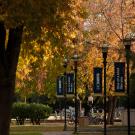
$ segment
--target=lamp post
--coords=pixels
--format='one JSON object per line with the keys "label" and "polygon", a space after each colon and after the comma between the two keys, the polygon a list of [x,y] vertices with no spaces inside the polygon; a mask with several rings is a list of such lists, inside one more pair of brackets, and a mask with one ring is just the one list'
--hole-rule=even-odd
{"label": "lamp post", "polygon": [[77,99],[77,68],[78,60],[78,56],[76,53],[73,58],[74,62],[74,67],[75,79],[75,83],[74,81],[75,87],[75,127],[74,132],[77,133],[77,123],[78,119],[77,121],[78,117],[78,112]]}
{"label": "lamp post", "polygon": [[67,102],[66,104],[67,100],[67,95],[66,97],[67,89],[67,75],[66,71],[67,67],[67,59],[64,59],[64,65],[63,63],[64,71],[64,119],[65,117],[64,122],[64,130],[65,132],[67,128],[66,119],[66,106]]}
{"label": "lamp post", "polygon": [[130,135],[130,90],[129,92],[130,88],[129,73],[130,75],[129,71],[130,57],[130,53],[131,39],[124,39],[123,41],[124,47],[125,45],[126,57],[127,71],[126,75],[127,73],[127,117],[128,131],[128,135]]}
{"label": "lamp post", "polygon": [[106,60],[107,58],[108,46],[107,44],[104,44],[102,47],[103,60],[104,70],[104,135],[106,135],[106,67],[107,61]]}

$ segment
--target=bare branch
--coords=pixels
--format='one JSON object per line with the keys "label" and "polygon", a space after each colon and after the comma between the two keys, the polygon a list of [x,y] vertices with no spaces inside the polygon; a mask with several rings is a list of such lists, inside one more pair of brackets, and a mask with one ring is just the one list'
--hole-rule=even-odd
{"label": "bare branch", "polygon": [[103,11],[102,13],[107,21],[111,29],[114,33],[119,39],[121,42],[121,37],[119,35],[114,29],[111,23]]}
{"label": "bare branch", "polygon": [[124,0],[122,0],[120,6],[120,12],[121,24],[122,28],[121,26],[122,35],[122,39],[124,39],[124,29],[123,16],[123,6]]}

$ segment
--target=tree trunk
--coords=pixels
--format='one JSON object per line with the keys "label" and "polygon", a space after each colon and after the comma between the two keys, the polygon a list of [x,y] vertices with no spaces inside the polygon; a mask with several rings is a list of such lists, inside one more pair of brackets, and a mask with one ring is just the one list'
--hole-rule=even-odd
{"label": "tree trunk", "polygon": [[11,101],[12,94],[11,96],[12,93],[11,92],[11,87],[8,83],[6,84],[0,84],[0,91],[1,89],[0,94],[0,135],[6,135],[10,134],[8,133],[9,131],[10,117]]}
{"label": "tree trunk", "polygon": [[107,124],[113,124],[114,120],[113,122],[115,109],[116,107],[117,97],[113,96],[109,96],[111,97],[108,97],[108,111]]}
{"label": "tree trunk", "polygon": [[23,27],[21,26],[16,27],[9,30],[9,34],[8,41],[7,45],[5,45],[6,35],[6,30],[3,22],[0,22],[0,135],[9,135],[10,120],[10,116],[12,101],[13,95],[14,97],[15,84],[16,72],[19,55],[21,42],[22,36]]}

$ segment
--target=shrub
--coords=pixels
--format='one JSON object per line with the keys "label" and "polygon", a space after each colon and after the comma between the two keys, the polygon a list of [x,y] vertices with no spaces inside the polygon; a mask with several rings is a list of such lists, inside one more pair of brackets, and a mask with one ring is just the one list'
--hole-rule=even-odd
{"label": "shrub", "polygon": [[15,118],[17,123],[18,124],[23,125],[25,120],[26,119],[28,115],[28,110],[27,112],[29,105],[29,104],[18,102],[19,103],[14,103],[12,107],[12,111],[11,115],[12,113],[12,118]]}
{"label": "shrub", "polygon": [[32,123],[35,124],[40,124],[41,119],[44,119],[48,117],[52,111],[52,109],[48,106],[42,104],[38,104],[32,103],[34,104],[30,104],[29,109],[29,118],[30,118]]}
{"label": "shrub", "polygon": [[33,104],[19,103],[14,103],[12,107],[12,118],[15,118],[17,122],[17,124],[22,124],[20,125],[24,124],[25,119],[28,118],[30,119],[33,124],[40,124],[42,118],[43,119],[44,119],[48,117],[52,111],[52,107],[51,109],[49,106],[41,104],[31,103]]}

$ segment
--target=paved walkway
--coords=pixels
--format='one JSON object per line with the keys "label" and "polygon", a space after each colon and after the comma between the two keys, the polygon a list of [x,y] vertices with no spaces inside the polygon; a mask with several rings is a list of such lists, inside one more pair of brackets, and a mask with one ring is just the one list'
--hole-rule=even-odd
{"label": "paved walkway", "polygon": [[54,132],[46,132],[42,134],[45,135],[72,135],[73,131],[58,131],[60,132],[56,131],[52,131]]}

